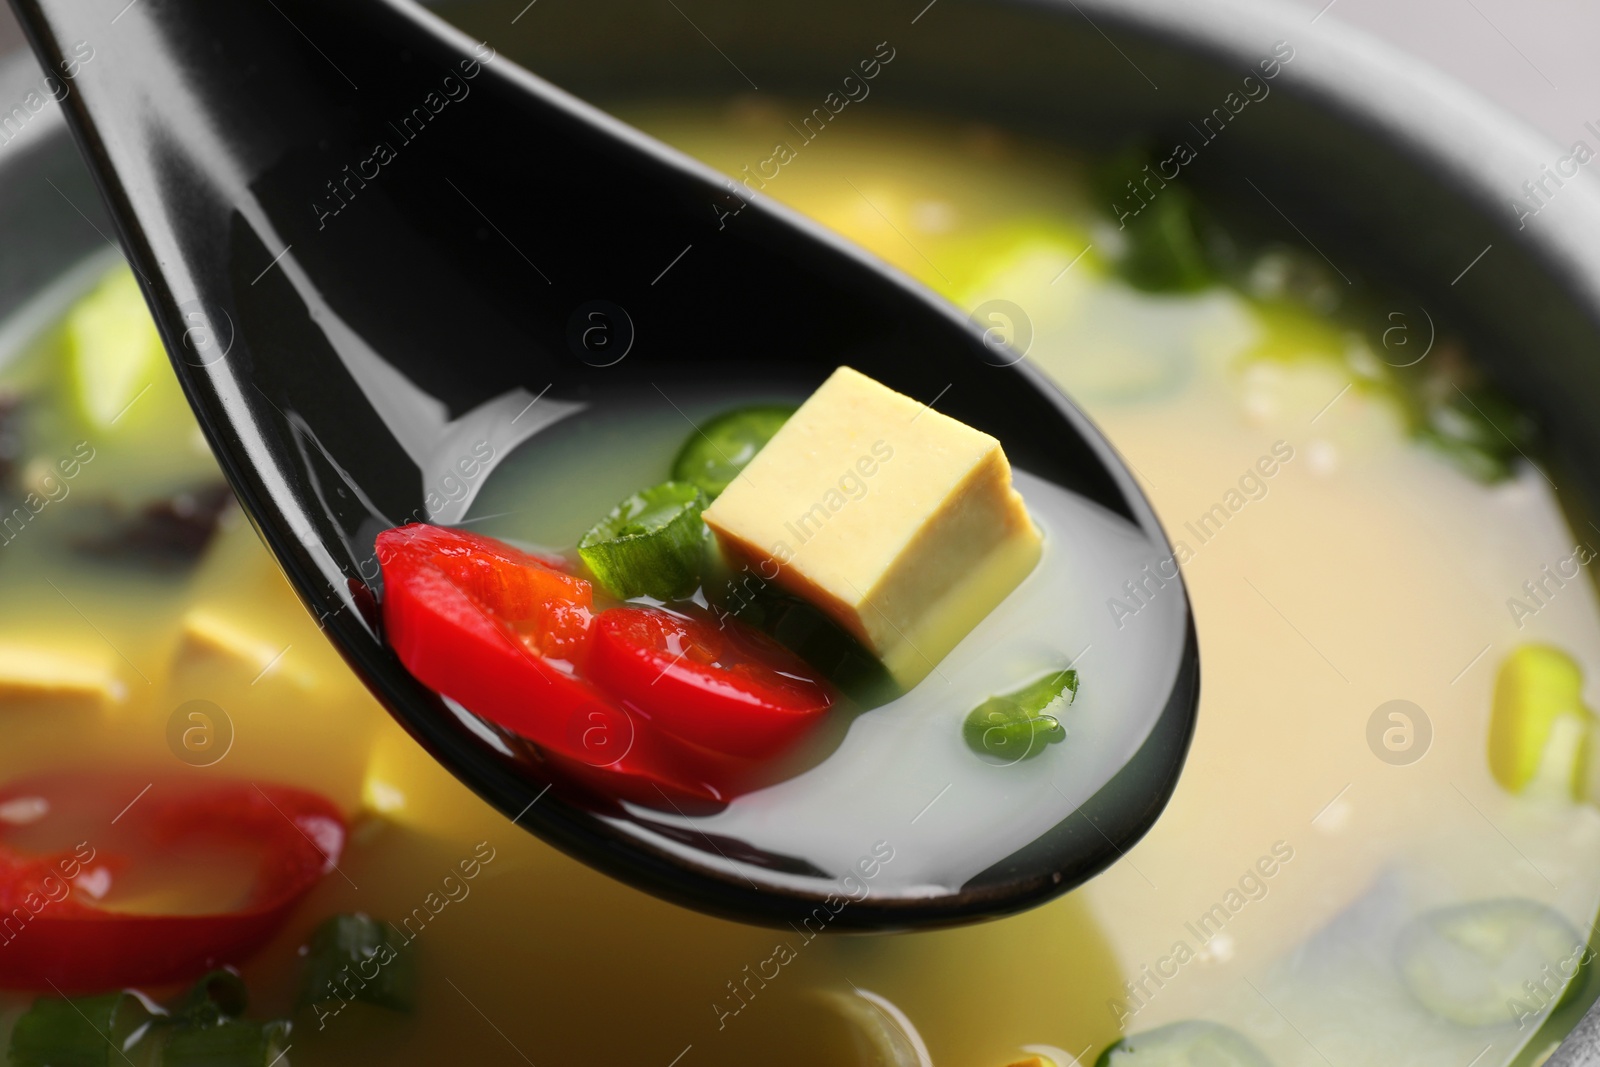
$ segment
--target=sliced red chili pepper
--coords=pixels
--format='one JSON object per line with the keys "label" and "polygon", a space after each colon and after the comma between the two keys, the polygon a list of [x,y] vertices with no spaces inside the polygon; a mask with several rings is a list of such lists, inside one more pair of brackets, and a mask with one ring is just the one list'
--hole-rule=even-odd
{"label": "sliced red chili pepper", "polygon": [[[564,572],[564,561],[523,551],[491,538],[461,530],[414,524],[382,532],[377,539],[378,559],[388,587],[391,572],[400,576],[402,586],[430,570],[443,577],[466,598],[452,597],[443,605],[467,612],[466,624],[485,616],[508,625],[528,648],[546,658],[571,662],[583,643],[593,612],[592,584]],[[392,627],[386,627],[392,643],[395,637]]]}
{"label": "sliced red chili pepper", "polygon": [[650,714],[626,708],[574,672],[584,658],[594,599],[590,583],[557,570],[557,563],[479,535],[414,524],[382,532],[376,542],[384,580],[383,615],[387,639],[407,669],[426,686],[462,704],[473,713],[539,745],[557,763],[617,796],[657,806],[683,798],[720,803],[730,796],[740,769],[649,727]]}
{"label": "sliced red chili pepper", "polygon": [[595,622],[587,656],[588,669],[598,685],[633,709],[647,709],[659,727],[702,747],[741,757],[766,760],[788,748],[821,720],[834,701],[831,687],[794,654],[765,635],[731,618],[720,625],[705,617],[647,607],[624,606],[604,611]]}
{"label": "sliced red chili pepper", "polygon": [[[0,793],[0,923],[0,988],[82,993],[187,980],[218,966],[241,962],[275,936],[296,904],[337,864],[347,832],[343,816],[331,802],[315,794],[284,786],[236,782],[203,785],[167,780],[151,783],[100,776],[62,774],[9,784]],[[164,884],[174,850],[200,850],[210,863],[238,862],[241,848],[255,852],[255,865],[241,899],[226,911],[174,914],[120,911],[99,904],[126,877],[150,886]],[[18,839],[59,841],[81,836],[75,848],[38,854],[22,852]]]}

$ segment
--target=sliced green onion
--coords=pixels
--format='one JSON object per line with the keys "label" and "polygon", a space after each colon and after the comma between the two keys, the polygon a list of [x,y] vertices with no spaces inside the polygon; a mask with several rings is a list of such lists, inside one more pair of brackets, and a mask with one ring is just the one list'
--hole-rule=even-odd
{"label": "sliced green onion", "polygon": [[707,503],[705,494],[694,484],[669,481],[634,494],[621,502],[583,537],[578,546],[579,555],[598,581],[612,595],[623,599],[643,595],[665,600],[688,596],[699,584],[704,557],[706,532],[700,516]]}
{"label": "sliced green onion", "polygon": [[248,1005],[248,992],[243,980],[237,972],[227,968],[222,968],[207,973],[194,983],[183,1002],[173,1009],[171,1021],[196,1025],[212,1025],[224,1019],[243,1015]]}
{"label": "sliced green onion", "polygon": [[163,1067],[271,1067],[286,1049],[290,1024],[283,1020],[260,1023],[240,1018],[249,1000],[242,978],[230,969],[219,969],[202,976],[170,1014],[128,991],[81,998],[40,998],[17,1022],[11,1034],[8,1062],[14,1067],[112,1067],[125,1063],[158,1061]]}
{"label": "sliced green onion", "polygon": [[1011,693],[989,698],[969,713],[963,725],[963,735],[969,747],[980,755],[1005,764],[1011,764],[1037,756],[1048,745],[1065,739],[1066,732],[1059,718],[1075,697],[1078,687],[1076,670],[1063,670],[1052,673]]}
{"label": "sliced green onion", "polygon": [[1186,1067],[1203,1064],[1207,1067],[1271,1067],[1271,1062],[1248,1038],[1229,1027],[1209,1021],[1187,1019],[1123,1038],[1105,1050],[1095,1062],[1095,1067]]}
{"label": "sliced green onion", "polygon": [[1560,915],[1542,904],[1527,899],[1513,898],[1478,901],[1436,909],[1415,919],[1401,931],[1397,951],[1399,967],[1407,988],[1426,1009],[1442,1018],[1470,1028],[1523,1021],[1523,1016],[1541,1017],[1546,1009],[1566,1003],[1581,983],[1573,981],[1590,956],[1585,938]]}
{"label": "sliced green onion", "polygon": [[1033,714],[1059,714],[1074,701],[1079,685],[1077,670],[1068,669],[1051,673],[1006,696]]}
{"label": "sliced green onion", "polygon": [[672,480],[694,484],[712,500],[727,487],[796,410],[792,405],[761,405],[741,408],[719,415],[702,426],[686,440],[674,461],[672,469]]}
{"label": "sliced green onion", "polygon": [[307,950],[309,967],[299,1000],[302,1006],[348,1001],[357,1001],[407,1013],[413,1009],[416,977],[414,953],[404,951],[405,935],[390,925],[361,914],[348,914],[331,916],[313,931]]}
{"label": "sliced green onion", "polygon": [[16,1022],[9,1042],[9,1063],[14,1067],[104,1067],[119,1061],[154,1018],[137,997],[124,992],[68,999],[52,997],[39,998]]}
{"label": "sliced green onion", "polygon": [[261,1023],[235,1019],[226,1019],[209,1026],[179,1026],[172,1031],[162,1049],[160,1062],[163,1067],[270,1067],[278,1061],[287,1047],[290,1024],[283,1020]]}

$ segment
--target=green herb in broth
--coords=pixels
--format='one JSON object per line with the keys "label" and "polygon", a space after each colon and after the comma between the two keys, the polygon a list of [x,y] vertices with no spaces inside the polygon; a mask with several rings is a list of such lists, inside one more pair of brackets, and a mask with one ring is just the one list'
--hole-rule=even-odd
{"label": "green herb in broth", "polygon": [[1066,732],[1059,719],[1076,696],[1079,684],[1076,670],[1064,670],[1047,676],[1014,692],[991,698],[970,712],[963,725],[963,736],[969,748],[981,755],[991,756],[1009,763],[1038,756],[1047,745],[1065,740]]}
{"label": "green herb in broth", "polygon": [[1181,175],[1151,187],[1151,170],[1161,153],[1134,146],[1105,160],[1094,169],[1094,190],[1118,228],[1114,241],[1120,250],[1108,258],[1115,272],[1132,286],[1154,293],[1191,293],[1226,284],[1258,301],[1264,313],[1281,315],[1293,329],[1308,314],[1358,331],[1371,321],[1381,321],[1375,354],[1346,343],[1285,348],[1266,345],[1245,359],[1324,358],[1340,364],[1362,390],[1387,398],[1401,410],[1412,435],[1482,482],[1507,480],[1537,444],[1533,423],[1468,365],[1455,341],[1435,336],[1436,324],[1427,317],[1428,335],[1393,305],[1410,306],[1392,294],[1359,293],[1346,298],[1330,267],[1305,250],[1265,243],[1241,245],[1208,213]]}
{"label": "green herb in broth", "polygon": [[126,991],[79,998],[41,998],[13,1024],[8,1050],[10,1067],[109,1067],[116,1063],[157,1063],[165,1067],[270,1067],[287,1049],[291,1025],[286,1021],[254,1022],[242,1018],[248,999],[246,988],[236,971],[218,970],[201,977],[179,1003],[167,1010],[137,994]]}
{"label": "green herb in broth", "polygon": [[[1195,292],[1217,284],[1222,276],[1220,246],[1226,246],[1214,222],[1206,217],[1191,191],[1178,180],[1166,181],[1150,173],[1157,157],[1148,152],[1133,148],[1095,167],[1091,181],[1097,201],[1110,205],[1112,217],[1119,225],[1120,249],[1110,260],[1117,274],[1135,288],[1151,292]],[[1153,179],[1160,188],[1149,186]]]}
{"label": "green herb in broth", "polygon": [[350,1002],[361,1002],[400,1012],[410,1012],[415,1008],[416,960],[414,952],[407,951],[407,938],[396,927],[361,914],[333,915],[314,930],[306,948],[307,970],[298,1001],[299,1005],[314,1008],[319,1018],[338,1013]]}

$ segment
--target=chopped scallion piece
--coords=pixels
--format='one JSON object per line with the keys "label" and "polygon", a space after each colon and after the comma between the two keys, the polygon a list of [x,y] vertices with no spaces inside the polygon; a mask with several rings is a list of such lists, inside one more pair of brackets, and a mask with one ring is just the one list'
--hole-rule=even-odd
{"label": "chopped scallion piece", "polygon": [[240,975],[232,969],[222,968],[206,973],[194,983],[184,1000],[173,1010],[172,1017],[174,1021],[200,1025],[212,1025],[223,1019],[241,1016],[248,1006],[248,991]]}
{"label": "chopped scallion piece", "polygon": [[260,1023],[237,1019],[224,1019],[211,1025],[174,1027],[162,1049],[160,1063],[165,1067],[270,1067],[280,1059],[288,1043],[290,1024],[282,1020]]}
{"label": "chopped scallion piece", "polygon": [[136,996],[123,992],[73,998],[42,997],[36,1000],[30,1010],[20,1017],[13,1028],[9,1046],[9,1063],[14,1067],[105,1067],[121,1060],[123,1051],[134,1043],[153,1017]]}
{"label": "chopped scallion piece", "polygon": [[346,914],[331,917],[314,930],[307,951],[309,968],[299,1001],[303,1005],[358,1001],[401,1012],[413,1010],[416,972],[414,954],[403,951],[405,936],[390,925],[361,914]]}
{"label": "chopped scallion piece", "polygon": [[170,1013],[129,991],[77,998],[40,998],[17,1022],[11,1034],[8,1062],[14,1067],[115,1067],[120,1064],[156,1062],[166,1067],[271,1067],[286,1050],[290,1024],[282,1020],[260,1023],[239,1018],[247,1006],[248,994],[241,977],[230,969],[219,969],[202,976]]}
{"label": "chopped scallion piece", "polygon": [[686,440],[673,464],[672,479],[698,486],[709,499],[715,499],[737,476],[797,409],[789,405],[757,405],[726,412],[707,422]]}
{"label": "chopped scallion piece", "polygon": [[1009,765],[1036,756],[1049,744],[1065,740],[1066,732],[1059,717],[1075,698],[1079,678],[1075,669],[1054,672],[1011,693],[989,698],[968,714],[963,726],[963,735],[969,747],[980,755]]}
{"label": "chopped scallion piece", "polygon": [[615,597],[628,598],[643,595],[665,600],[689,595],[699,583],[705,551],[706,531],[700,515],[707,503],[705,495],[696,485],[671,480],[627,497],[583,537],[578,546],[579,555],[602,586]]}

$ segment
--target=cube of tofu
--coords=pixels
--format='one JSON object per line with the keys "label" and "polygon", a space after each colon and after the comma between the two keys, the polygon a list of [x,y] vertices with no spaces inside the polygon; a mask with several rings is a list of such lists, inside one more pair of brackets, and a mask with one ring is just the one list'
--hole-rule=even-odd
{"label": "cube of tofu", "polygon": [[125,698],[127,689],[117,675],[107,656],[95,651],[67,651],[7,642],[0,643],[0,705],[41,703],[52,705],[99,705],[118,702]]}
{"label": "cube of tofu", "polygon": [[899,684],[908,688],[919,681],[1032,570],[1041,553],[1041,539],[1012,483],[1009,465],[998,440],[842,366],[803,404],[702,516],[730,556],[750,561],[762,576],[820,608],[879,657]]}
{"label": "cube of tofu", "polygon": [[[194,607],[185,614],[178,654],[179,661],[214,658],[235,664],[252,678],[252,683],[273,672],[280,671],[290,646],[279,646],[260,637],[227,618],[203,607]],[[316,680],[297,664],[291,664],[284,676],[305,688]]]}

